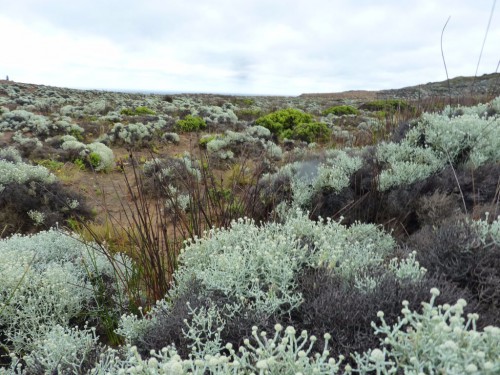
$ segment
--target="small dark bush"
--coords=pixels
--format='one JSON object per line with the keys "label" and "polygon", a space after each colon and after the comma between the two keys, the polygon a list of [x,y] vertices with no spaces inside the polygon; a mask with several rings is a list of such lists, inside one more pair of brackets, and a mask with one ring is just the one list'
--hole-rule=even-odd
{"label": "small dark bush", "polygon": [[[161,311],[157,316],[157,324],[147,330],[141,338],[135,343],[142,353],[149,354],[150,350],[160,350],[165,346],[174,344],[181,357],[187,358],[191,351],[191,347],[194,343],[182,333],[188,329],[186,322],[190,323],[192,319],[191,312],[198,309],[216,306],[224,313],[225,306],[236,302],[222,293],[206,291],[198,282],[194,281],[189,285],[189,291],[177,297],[169,310]],[[221,333],[221,338],[223,343],[231,342],[237,349],[242,343],[245,338],[250,337],[254,325],[258,326],[271,332],[277,319],[268,317],[258,316],[252,311],[245,311],[226,320],[225,326]],[[214,331],[218,328],[215,321],[214,326],[210,328]]]}
{"label": "small dark bush", "polygon": [[465,219],[451,218],[436,228],[430,226],[426,226],[412,236],[409,244],[417,253],[417,259],[423,267],[427,268],[430,274],[442,275],[462,288],[470,290],[478,299],[484,309],[500,308],[500,246],[491,239],[486,238],[486,243],[483,243],[477,233]]}
{"label": "small dark bush", "polygon": [[[17,184],[15,183],[7,184],[0,197],[0,236],[5,237],[14,233],[31,233],[43,229],[48,229],[57,225],[57,224],[64,225],[68,219],[78,217],[82,220],[90,219],[92,215],[90,208],[87,206],[83,197],[66,189],[60,182],[45,185],[33,182],[25,184]],[[40,211],[45,217],[42,224],[37,226],[27,213],[32,210]],[[69,206],[69,202],[76,200],[80,203],[76,208],[72,209]]]}
{"label": "small dark bush", "polygon": [[239,120],[243,120],[248,121],[254,120],[262,115],[262,111],[260,108],[256,109],[249,108],[246,108],[235,111],[235,113]]}
{"label": "small dark bush", "polygon": [[321,269],[308,269],[298,277],[299,287],[305,301],[298,310],[292,313],[291,322],[298,331],[304,329],[318,337],[321,348],[323,335],[326,331],[332,334],[331,351],[334,356],[342,354],[349,358],[349,353],[360,352],[379,346],[380,338],[373,334],[372,321],[377,321],[376,315],[378,311],[383,311],[385,320],[389,324],[394,324],[401,315],[402,301],[407,299],[410,309],[420,311],[422,301],[428,300],[430,288],[437,287],[441,293],[436,303],[455,303],[460,297],[468,301],[467,312],[476,311],[477,304],[470,293],[455,286],[451,283],[441,278],[424,278],[420,281],[399,280],[388,274],[377,274],[375,270],[373,276],[380,277],[379,284],[371,291],[360,291],[354,287],[354,283],[332,275],[331,270]]}

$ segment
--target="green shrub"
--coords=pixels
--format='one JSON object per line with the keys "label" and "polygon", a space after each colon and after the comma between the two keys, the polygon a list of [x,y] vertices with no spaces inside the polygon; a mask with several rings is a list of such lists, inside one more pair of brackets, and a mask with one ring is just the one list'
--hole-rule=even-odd
{"label": "green shrub", "polygon": [[282,132],[288,129],[293,129],[298,125],[302,123],[309,123],[313,122],[313,116],[300,110],[291,108],[288,108],[274,112],[273,112],[256,120],[256,124],[264,127],[270,130],[273,134],[277,135],[281,135]]}
{"label": "green shrub", "polygon": [[128,116],[147,115],[154,115],[157,113],[156,112],[149,108],[145,106],[139,106],[134,109],[129,108],[125,108],[120,111],[120,114]]}
{"label": "green shrub", "polygon": [[189,132],[198,131],[202,129],[206,128],[206,122],[200,117],[189,115],[188,115],[182,120],[177,121],[176,126],[182,131]]}
{"label": "green shrub", "polygon": [[292,134],[292,138],[295,139],[305,141],[309,143],[316,142],[327,141],[331,135],[331,131],[325,123],[317,122],[312,122],[310,123],[302,123],[297,125],[293,130]]}
{"label": "green shrub", "polygon": [[91,152],[89,155],[89,161],[91,165],[94,169],[98,167],[101,163],[102,158],[101,157],[98,153],[94,152]]}
{"label": "green shrub", "polygon": [[312,115],[293,108],[288,108],[271,113],[256,120],[256,124],[266,128],[269,130],[275,135],[283,139],[295,139],[309,142],[324,141],[328,140],[331,132],[325,123],[315,122]]}
{"label": "green shrub", "polygon": [[251,120],[261,116],[262,112],[263,111],[259,108],[244,108],[246,109],[242,109],[235,111],[235,113],[240,120]]}
{"label": "green shrub", "polygon": [[82,158],[78,158],[74,160],[73,163],[74,164],[81,170],[85,170],[86,166],[85,163]]}
{"label": "green shrub", "polygon": [[128,116],[133,116],[135,115],[135,111],[133,109],[127,108],[125,108],[120,111],[120,114]]}
{"label": "green shrub", "polygon": [[46,168],[52,172],[55,172],[61,169],[64,165],[64,164],[65,163],[54,160],[48,159],[43,159],[39,160],[35,160],[34,162],[38,165],[42,166]]}
{"label": "green shrub", "polygon": [[325,116],[331,114],[338,116],[347,115],[355,115],[359,114],[359,111],[355,108],[351,106],[347,105],[341,105],[339,106],[334,106],[330,107],[322,112],[322,115]]}
{"label": "green shrub", "polygon": [[147,107],[143,106],[139,106],[135,108],[135,114],[138,115],[154,115],[157,113],[151,109]]}

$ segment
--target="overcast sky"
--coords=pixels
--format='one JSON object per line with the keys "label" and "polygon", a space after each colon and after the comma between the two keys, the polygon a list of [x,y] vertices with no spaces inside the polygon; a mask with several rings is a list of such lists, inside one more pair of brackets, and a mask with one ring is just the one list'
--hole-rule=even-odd
{"label": "overcast sky", "polygon": [[[444,33],[444,51],[450,77],[462,75],[474,75],[494,0],[243,0],[0,0],[0,79],[7,75],[14,81],[67,87],[123,90],[297,95],[306,92],[332,92],[361,89],[387,89],[447,79],[441,57],[440,43],[441,31],[447,19],[452,16]],[[495,72],[500,58],[500,4],[493,14],[478,74]]]}

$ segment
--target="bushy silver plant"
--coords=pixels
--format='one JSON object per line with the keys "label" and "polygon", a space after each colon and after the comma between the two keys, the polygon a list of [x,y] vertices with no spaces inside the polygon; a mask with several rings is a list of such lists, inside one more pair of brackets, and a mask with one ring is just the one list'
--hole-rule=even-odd
{"label": "bushy silver plant", "polygon": [[383,336],[381,348],[376,348],[367,353],[355,355],[359,368],[355,373],[366,374],[375,372],[379,374],[394,374],[401,370],[405,373],[418,374],[496,374],[500,372],[500,359],[498,355],[498,349],[500,345],[500,328],[491,326],[485,327],[483,331],[478,331],[475,324],[480,315],[473,313],[463,316],[466,301],[462,299],[458,300],[455,305],[435,305],[436,298],[440,292],[435,287],[431,291],[432,296],[429,303],[423,303],[422,313],[408,310],[408,301],[403,301],[402,317],[391,327],[385,322],[383,312],[378,313],[380,324],[371,323],[375,330],[375,334]]}
{"label": "bushy silver plant", "polygon": [[379,173],[379,183],[378,190],[385,191],[397,186],[406,185],[426,178],[443,168],[447,161],[430,148],[424,148],[413,145],[410,141],[405,140],[400,143],[382,143],[377,146],[377,159],[387,166]]}
{"label": "bushy silver plant", "polygon": [[342,362],[344,358],[340,356],[337,360],[331,357],[328,348],[328,342],[331,338],[330,334],[325,334],[325,346],[321,349],[315,348],[317,337],[308,335],[307,331],[302,331],[298,336],[295,329],[290,326],[285,329],[277,323],[274,335],[268,337],[267,333],[254,327],[251,337],[244,340],[244,344],[237,353],[230,342],[224,346],[228,354],[206,355],[202,357],[194,356],[188,359],[182,359],[173,347],[167,347],[158,352],[153,351],[150,358],[143,358],[138,352],[136,347],[128,345],[122,352],[111,349],[102,355],[98,364],[90,373],[96,375],[133,373],[138,374],[204,374],[209,373],[215,375],[272,374],[336,374],[340,372]]}
{"label": "bushy silver plant", "polygon": [[11,183],[23,184],[29,182],[35,182],[43,184],[47,184],[55,182],[58,179],[48,169],[42,166],[33,166],[20,161],[15,163],[0,158],[0,186],[4,186]]}
{"label": "bushy silver plant", "polygon": [[124,275],[130,271],[131,264],[127,257],[118,254],[113,257],[103,253],[103,249],[94,244],[86,244],[79,238],[70,234],[56,230],[49,230],[30,236],[14,235],[9,238],[0,240],[0,272],[2,276],[0,283],[0,325],[13,353],[19,353],[33,349],[36,342],[56,325],[67,326],[71,318],[77,317],[83,313],[90,314],[96,286],[91,281],[104,276],[113,282],[116,292],[115,298],[116,308],[124,304],[125,285],[119,282],[126,279],[117,277],[117,271]]}

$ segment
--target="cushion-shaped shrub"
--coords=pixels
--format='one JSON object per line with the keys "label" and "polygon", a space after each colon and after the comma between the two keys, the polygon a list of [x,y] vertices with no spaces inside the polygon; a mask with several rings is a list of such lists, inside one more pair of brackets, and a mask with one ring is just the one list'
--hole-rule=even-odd
{"label": "cushion-shaped shrub", "polygon": [[[310,143],[315,142],[323,142],[328,141],[331,134],[331,131],[325,123],[319,122],[311,122],[307,123],[301,123],[294,127],[291,133],[291,138],[303,141]],[[283,133],[282,134],[283,137],[287,137]]]}
{"label": "cushion-shaped shrub", "polygon": [[[331,221],[312,222],[300,211],[288,212],[287,219],[282,223],[269,223],[259,226],[249,220],[238,220],[228,229],[211,230],[205,237],[188,242],[180,257],[180,266],[174,275],[176,283],[169,296],[144,319],[128,316],[122,318],[120,331],[128,340],[140,346],[146,344],[141,350],[160,349],[149,345],[156,343],[163,345],[173,343],[164,341],[167,337],[175,343],[184,355],[196,344],[198,352],[214,354],[223,338],[230,339],[235,346],[243,334],[250,334],[249,329],[254,324],[267,327],[280,317],[287,316],[302,305],[303,297],[298,287],[298,274],[305,267],[325,267],[333,274],[345,280],[363,279],[363,274],[372,267],[381,266],[395,248],[393,239],[372,225],[360,224],[348,228]],[[194,332],[203,332],[201,326],[210,327],[213,336],[196,341]],[[193,302],[192,309],[186,308],[186,302]],[[184,337],[178,337],[181,331]]]}
{"label": "cushion-shaped shrub", "polygon": [[179,130],[186,132],[192,132],[199,131],[206,128],[206,123],[204,119],[200,117],[196,116],[188,115],[183,119],[177,121],[176,125]]}
{"label": "cushion-shaped shrub", "polygon": [[256,120],[256,124],[264,127],[270,130],[274,135],[280,135],[284,131],[289,129],[291,130],[301,123],[308,123],[313,122],[313,116],[300,110],[292,108],[288,108],[286,109],[280,110],[261,117]]}
{"label": "cushion-shaped shrub", "polygon": [[351,106],[347,105],[341,105],[337,106],[333,106],[328,108],[322,112],[322,115],[325,116],[332,114],[336,116],[352,115],[356,115],[359,114],[359,110]]}
{"label": "cushion-shaped shrub", "polygon": [[118,311],[125,302],[123,285],[116,273],[116,269],[124,271],[130,264],[126,257],[118,254],[113,257],[103,253],[103,249],[92,243],[87,244],[72,234],[56,230],[49,230],[30,236],[13,235],[9,238],[0,240],[0,268],[2,276],[0,283],[0,326],[3,332],[2,343],[18,354],[36,348],[40,339],[56,325],[67,326],[72,318],[83,320],[93,314],[94,304],[99,281],[107,290],[107,297],[116,304],[114,308]]}
{"label": "cushion-shaped shrub", "polygon": [[464,374],[468,373],[483,374],[496,374],[500,369],[500,362],[498,358],[498,347],[500,343],[500,327],[488,326],[481,331],[476,328],[476,323],[480,317],[474,313],[464,315],[464,308],[467,304],[466,300],[460,299],[453,304],[438,304],[436,297],[440,295],[440,291],[436,288],[431,288],[432,297],[429,303],[423,303],[423,308],[421,312],[411,310],[408,301],[403,301],[402,315],[394,325],[385,321],[385,313],[381,310],[377,315],[381,321],[378,325],[374,323],[375,333],[381,336],[381,346],[361,355],[355,355],[359,373],[366,374],[375,371],[379,373],[395,373],[402,370],[406,373],[451,373]]}

